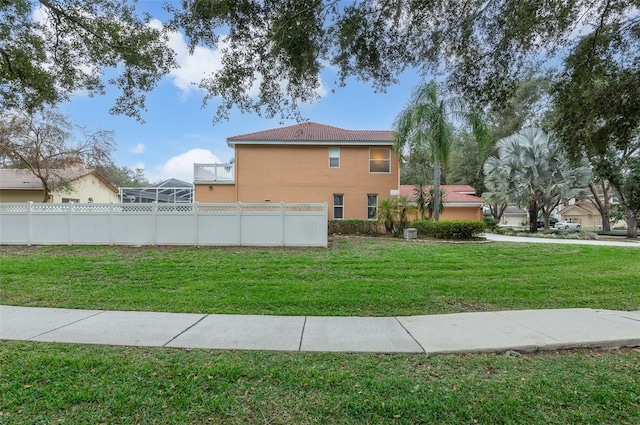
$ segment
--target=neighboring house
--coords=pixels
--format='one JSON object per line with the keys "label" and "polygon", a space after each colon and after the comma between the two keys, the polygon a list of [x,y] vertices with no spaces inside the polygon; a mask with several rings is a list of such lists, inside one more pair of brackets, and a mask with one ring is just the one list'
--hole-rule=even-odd
{"label": "neighboring house", "polygon": [[[559,212],[562,221],[567,221],[579,223],[583,229],[602,230],[602,216],[596,207],[589,201],[577,201],[562,208]],[[626,222],[623,220],[615,223],[611,223],[611,228],[627,228]]]}
{"label": "neighboring house", "polygon": [[159,183],[144,187],[121,187],[119,190],[119,196],[122,203],[192,203],[194,199],[193,193],[194,191],[192,184],[176,179],[169,179]]}
{"label": "neighboring house", "polygon": [[526,209],[515,206],[508,206],[505,210],[498,225],[502,227],[512,227],[516,228],[521,227],[529,227],[529,215]]}
{"label": "neighboring house", "polygon": [[[71,181],[71,188],[67,191],[54,191],[50,194],[49,203],[62,203],[66,202],[85,203],[90,202],[101,203],[118,202],[118,189],[99,173],[94,170],[79,168],[72,168],[64,170],[55,170],[53,173]],[[27,169],[0,169],[0,203],[13,203],[32,202],[39,203],[43,201],[44,194],[42,182]]]}
{"label": "neighboring house", "polygon": [[286,127],[231,137],[227,139],[228,145],[234,149],[234,164],[194,164],[195,201],[202,203],[318,203],[327,202],[329,209],[329,219],[376,219],[378,202],[389,197],[398,195],[399,181],[399,160],[393,149],[394,131],[372,131],[348,130],[315,123],[305,123]]}
{"label": "neighboring house", "polygon": [[[444,193],[443,200],[444,208],[440,215],[440,221],[451,220],[482,220],[482,208],[484,201],[481,197],[475,196],[475,190],[472,186],[466,185],[441,185],[439,190]],[[415,205],[416,197],[414,185],[401,185],[399,190],[400,196],[406,196],[411,203]],[[426,187],[427,193],[431,187]]]}

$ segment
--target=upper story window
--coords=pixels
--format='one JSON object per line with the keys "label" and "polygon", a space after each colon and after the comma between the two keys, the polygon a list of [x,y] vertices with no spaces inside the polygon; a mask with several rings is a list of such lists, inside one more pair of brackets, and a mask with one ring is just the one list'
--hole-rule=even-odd
{"label": "upper story window", "polygon": [[332,168],[339,168],[340,166],[340,148],[338,147],[330,147],[329,150],[329,167]]}
{"label": "upper story window", "polygon": [[391,159],[391,148],[370,148],[370,156],[369,163],[370,173],[390,173]]}

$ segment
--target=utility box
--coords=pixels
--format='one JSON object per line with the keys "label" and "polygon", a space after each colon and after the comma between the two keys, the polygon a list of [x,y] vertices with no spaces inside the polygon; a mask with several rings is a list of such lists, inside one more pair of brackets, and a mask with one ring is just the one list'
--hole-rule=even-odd
{"label": "utility box", "polygon": [[408,228],[404,229],[404,239],[417,239],[417,229],[415,228]]}

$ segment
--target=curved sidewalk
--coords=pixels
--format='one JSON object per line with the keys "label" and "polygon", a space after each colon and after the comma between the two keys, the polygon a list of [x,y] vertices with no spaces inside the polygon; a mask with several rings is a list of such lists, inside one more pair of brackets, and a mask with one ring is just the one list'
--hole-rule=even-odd
{"label": "curved sidewalk", "polygon": [[487,233],[483,235],[488,241],[501,242],[533,243],[560,244],[588,245],[601,246],[612,246],[632,248],[640,248],[640,241],[622,240],[618,241],[614,240],[592,240],[570,239],[560,239],[536,237],[509,236],[490,233]]}
{"label": "curved sidewalk", "polygon": [[640,311],[629,312],[585,309],[536,310],[466,313],[399,317],[345,317],[277,316],[166,313],[160,312],[131,312],[22,307],[0,305],[0,339],[92,344],[184,348],[327,352],[426,353],[500,352],[508,350],[529,351],[581,347],[619,347],[640,346]]}

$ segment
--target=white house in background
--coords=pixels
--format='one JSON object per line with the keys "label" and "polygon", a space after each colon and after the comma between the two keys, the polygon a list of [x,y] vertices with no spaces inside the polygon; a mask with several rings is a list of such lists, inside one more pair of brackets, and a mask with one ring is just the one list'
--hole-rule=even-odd
{"label": "white house in background", "polygon": [[528,227],[529,223],[529,215],[527,210],[523,208],[515,206],[508,206],[505,210],[500,221],[498,225],[501,227]]}
{"label": "white house in background", "polygon": [[[51,192],[48,203],[56,203],[74,202],[79,203],[100,203],[119,202],[118,189],[102,175],[95,170],[82,168],[72,168],[63,170],[53,170],[52,173],[71,181],[71,188],[67,191],[63,190]],[[27,169],[0,169],[0,203],[43,202],[44,192],[42,182]]]}

